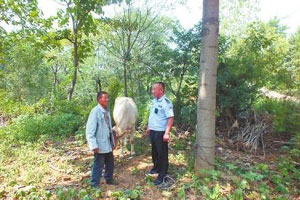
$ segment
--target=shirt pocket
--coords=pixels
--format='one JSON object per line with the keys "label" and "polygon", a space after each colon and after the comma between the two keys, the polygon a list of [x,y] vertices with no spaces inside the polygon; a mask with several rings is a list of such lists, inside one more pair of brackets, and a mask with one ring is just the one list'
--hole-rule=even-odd
{"label": "shirt pocket", "polygon": [[155,109],[155,113],[161,116],[164,115],[164,109],[161,107],[156,107]]}

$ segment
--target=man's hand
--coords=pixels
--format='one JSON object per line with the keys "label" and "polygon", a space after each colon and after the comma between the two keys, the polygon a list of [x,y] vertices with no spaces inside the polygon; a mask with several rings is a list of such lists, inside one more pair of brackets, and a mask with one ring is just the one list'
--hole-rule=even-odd
{"label": "man's hand", "polygon": [[93,150],[94,153],[99,153],[99,148],[96,148],[94,149]]}
{"label": "man's hand", "polygon": [[118,140],[117,139],[116,132],[114,131],[112,132],[113,134],[115,144],[113,148],[114,151],[118,145]]}
{"label": "man's hand", "polygon": [[115,139],[115,144],[113,148],[114,151],[117,147],[118,143],[118,142],[116,138]]}
{"label": "man's hand", "polygon": [[165,133],[163,136],[163,140],[164,142],[168,142],[170,138],[170,137],[169,133]]}
{"label": "man's hand", "polygon": [[151,129],[147,128],[146,133],[148,135],[150,135],[150,130]]}

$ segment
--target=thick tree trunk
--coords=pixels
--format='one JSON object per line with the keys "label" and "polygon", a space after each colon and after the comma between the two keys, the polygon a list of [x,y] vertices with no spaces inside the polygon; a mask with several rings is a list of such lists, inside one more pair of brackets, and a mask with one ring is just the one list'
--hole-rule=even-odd
{"label": "thick tree trunk", "polygon": [[217,66],[218,49],[219,5],[219,0],[203,0],[203,12],[202,35],[202,41],[200,61],[199,84],[198,96],[197,111],[197,133],[196,137],[195,168],[195,174],[199,176],[201,175],[200,170],[205,170],[214,169],[215,161],[215,120],[216,98],[216,88]]}

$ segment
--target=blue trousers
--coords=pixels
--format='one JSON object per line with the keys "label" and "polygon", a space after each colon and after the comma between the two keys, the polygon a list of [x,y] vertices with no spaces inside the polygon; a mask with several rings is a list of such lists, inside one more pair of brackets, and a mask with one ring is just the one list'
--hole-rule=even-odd
{"label": "blue trousers", "polygon": [[150,130],[150,137],[152,149],[152,160],[154,165],[153,169],[157,171],[158,171],[159,175],[158,178],[161,179],[165,177],[167,173],[169,165],[168,158],[168,142],[164,142],[163,140],[163,136],[165,132],[166,131],[156,131]]}
{"label": "blue trousers", "polygon": [[113,153],[111,152],[107,153],[100,153],[94,154],[94,162],[92,170],[92,175],[91,186],[95,187],[99,186],[103,170],[105,167],[105,170],[104,177],[106,181],[109,181],[113,179],[114,164],[114,160]]}

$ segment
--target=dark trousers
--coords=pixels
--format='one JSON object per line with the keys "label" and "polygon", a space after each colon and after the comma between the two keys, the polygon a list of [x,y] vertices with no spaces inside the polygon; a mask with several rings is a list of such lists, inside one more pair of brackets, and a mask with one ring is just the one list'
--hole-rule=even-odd
{"label": "dark trousers", "polygon": [[94,186],[99,186],[101,177],[102,176],[102,172],[105,166],[105,172],[104,177],[106,181],[109,181],[113,179],[114,161],[113,153],[111,152],[107,153],[102,153],[94,154],[94,162],[92,170],[92,176],[91,185]]}
{"label": "dark trousers", "polygon": [[159,174],[158,178],[163,178],[166,176],[168,169],[169,165],[168,158],[168,142],[164,142],[163,139],[164,131],[156,131],[150,130],[150,137],[152,149],[152,160],[154,164],[154,165],[153,169],[157,171]]}

